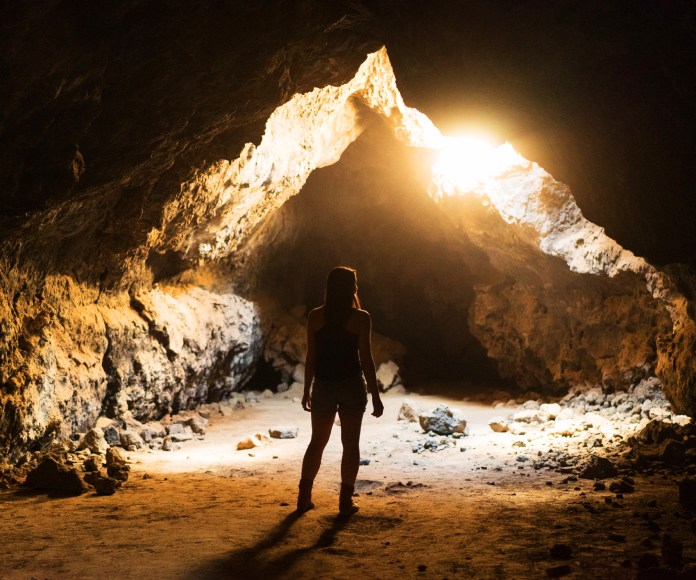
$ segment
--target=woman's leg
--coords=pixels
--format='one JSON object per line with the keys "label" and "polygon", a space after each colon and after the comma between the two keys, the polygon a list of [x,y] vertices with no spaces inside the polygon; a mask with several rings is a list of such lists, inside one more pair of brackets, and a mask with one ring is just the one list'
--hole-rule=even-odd
{"label": "woman's leg", "polygon": [[301,478],[304,480],[313,481],[320,467],[324,448],[328,442],[331,432],[336,412],[312,411],[311,415],[312,433],[311,440],[305,453],[303,461]]}
{"label": "woman's leg", "polygon": [[341,480],[343,485],[354,487],[359,467],[360,455],[359,442],[362,422],[364,413],[361,411],[340,409],[339,414],[341,426],[341,438],[343,449],[341,468]]}

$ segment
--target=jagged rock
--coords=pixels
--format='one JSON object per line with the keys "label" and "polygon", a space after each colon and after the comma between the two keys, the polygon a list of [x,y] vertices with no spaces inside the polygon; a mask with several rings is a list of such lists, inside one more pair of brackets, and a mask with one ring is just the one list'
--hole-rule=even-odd
{"label": "jagged rock", "polygon": [[506,419],[502,417],[497,417],[492,419],[488,423],[489,427],[495,432],[507,432],[510,430],[509,425]]}
{"label": "jagged rock", "polygon": [[189,426],[194,434],[205,435],[206,431],[206,427],[209,422],[199,415],[196,415],[189,418],[185,421],[185,425]]}
{"label": "jagged rock", "polygon": [[104,460],[103,456],[95,454],[86,459],[83,465],[85,471],[90,472],[96,472],[100,470]]}
{"label": "jagged rock", "polygon": [[120,433],[118,429],[114,426],[109,426],[103,429],[104,438],[109,446],[116,446],[120,445]]}
{"label": "jagged rock", "polygon": [[175,448],[174,447],[173,441],[171,436],[168,435],[163,438],[161,449],[164,451],[171,451]]}
{"label": "jagged rock", "polygon": [[166,430],[162,424],[158,421],[152,421],[144,424],[139,434],[145,442],[149,442],[154,439],[159,438],[163,438],[166,434]]}
{"label": "jagged rock", "polygon": [[442,404],[437,407],[429,413],[421,413],[419,416],[420,427],[427,432],[433,432],[442,435],[449,435],[456,432],[461,433],[465,433],[467,423],[463,418],[456,414],[446,405]]}
{"label": "jagged rock", "polygon": [[191,440],[194,438],[192,429],[189,425],[179,424],[170,425],[168,438],[175,442],[182,442]]}
{"label": "jagged rock", "polygon": [[298,436],[299,428],[297,427],[275,427],[269,429],[269,434],[271,438],[282,439],[286,439],[295,438]]}
{"label": "jagged rock", "polygon": [[97,472],[85,474],[84,481],[94,487],[97,495],[113,495],[118,488],[122,486],[122,482],[116,479],[109,477],[105,477]]}
{"label": "jagged rock", "polygon": [[119,449],[115,447],[113,447],[107,450],[105,461],[106,460],[107,467],[113,464],[126,464],[126,460]]}
{"label": "jagged rock", "polygon": [[144,442],[140,435],[134,430],[124,430],[120,432],[120,440],[121,446],[127,449],[134,447],[137,449],[143,448]]}
{"label": "jagged rock", "polygon": [[95,429],[97,428],[87,431],[80,447],[83,449],[89,449],[92,453],[105,454],[109,446],[101,429]]}
{"label": "jagged rock", "polygon": [[661,443],[668,439],[680,441],[688,434],[689,430],[688,426],[685,426],[660,420],[653,420],[643,427],[635,436],[636,440],[641,443],[650,444]]}
{"label": "jagged rock", "polygon": [[381,363],[377,369],[376,374],[377,379],[380,390],[385,391],[389,390],[393,386],[397,384],[400,380],[398,365],[393,361],[389,360],[389,361]]}
{"label": "jagged rock", "polygon": [[692,512],[696,512],[696,479],[690,478],[686,478],[679,482],[679,501],[681,506],[686,510]]}
{"label": "jagged rock", "polygon": [[418,417],[419,413],[417,409],[413,403],[408,400],[402,401],[402,403],[397,416],[397,420],[404,420],[408,422],[418,422]]}
{"label": "jagged rock", "polygon": [[604,479],[617,476],[618,474],[618,470],[612,461],[607,458],[598,456],[591,456],[586,465],[582,469],[579,475],[579,477],[586,479]]}
{"label": "jagged rock", "polygon": [[122,463],[113,463],[107,466],[107,475],[111,478],[124,482],[128,480],[130,473],[130,466]]}
{"label": "jagged rock", "polygon": [[25,481],[25,485],[30,488],[37,490],[44,490],[66,495],[79,495],[86,492],[87,488],[80,476],[75,468],[69,468],[63,465],[55,457],[47,456],[32,470],[28,473]]}

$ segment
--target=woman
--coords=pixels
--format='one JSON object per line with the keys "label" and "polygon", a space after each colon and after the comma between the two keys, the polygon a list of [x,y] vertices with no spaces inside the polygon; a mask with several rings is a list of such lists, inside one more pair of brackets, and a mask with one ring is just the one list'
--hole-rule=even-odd
{"label": "woman", "polygon": [[359,440],[362,421],[367,404],[367,387],[372,395],[373,416],[380,417],[383,412],[371,349],[371,319],[369,313],[361,309],[357,293],[356,270],[338,266],[330,272],[327,279],[324,305],[311,311],[307,323],[307,354],[305,366],[305,383],[302,405],[305,410],[311,412],[312,436],[304,457],[296,511],[302,513],[314,508],[311,498],[313,482],[320,467],[323,451],[329,439],[337,411],[340,419],[343,452],[341,466],[341,486],[339,500],[339,512],[345,516],[359,511],[352,498],[360,461]]}

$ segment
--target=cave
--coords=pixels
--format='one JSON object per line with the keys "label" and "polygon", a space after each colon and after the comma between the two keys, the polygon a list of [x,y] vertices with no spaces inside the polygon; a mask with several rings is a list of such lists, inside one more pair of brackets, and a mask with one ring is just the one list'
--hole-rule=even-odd
{"label": "cave", "polygon": [[[696,275],[693,146],[694,7],[683,2],[663,11],[625,5],[522,2],[493,9],[489,3],[264,2],[242,7],[213,2],[153,4],[133,0],[108,8],[56,0],[5,7],[0,173],[0,501],[3,505],[2,576],[134,577],[311,578],[394,577],[518,578],[551,577],[690,577],[696,569],[696,429]],[[364,419],[356,494],[362,510],[347,519],[334,510],[341,451],[337,422],[315,488],[316,510],[293,512],[302,456],[312,430],[302,407],[308,312],[323,303],[326,274],[337,264],[357,269],[359,299],[372,316],[372,348],[386,414]]]}

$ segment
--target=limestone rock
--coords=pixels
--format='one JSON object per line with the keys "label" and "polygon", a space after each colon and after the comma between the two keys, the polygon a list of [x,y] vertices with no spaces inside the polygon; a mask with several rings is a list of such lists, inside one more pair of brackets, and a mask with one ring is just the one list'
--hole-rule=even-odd
{"label": "limestone rock", "polygon": [[135,431],[131,430],[122,430],[120,433],[120,440],[121,446],[127,449],[134,447],[138,449],[142,448],[144,444],[142,437]]}
{"label": "limestone rock", "polygon": [[269,429],[269,434],[271,438],[281,439],[285,439],[296,438],[299,432],[299,427],[274,427]]}
{"label": "limestone rock", "polygon": [[26,486],[33,489],[53,492],[70,496],[75,495],[79,495],[87,491],[86,486],[75,468],[69,468],[62,465],[55,457],[47,456],[38,464],[38,466],[28,473],[25,482]]}
{"label": "limestone rock", "polygon": [[166,434],[166,430],[162,424],[158,421],[152,421],[144,424],[140,432],[139,433],[144,442],[149,442],[154,439],[164,437]]}
{"label": "limestone rock", "polygon": [[107,467],[113,464],[126,464],[126,460],[119,449],[114,446],[107,451],[105,460],[107,465]]}
{"label": "limestone rock", "polygon": [[109,446],[101,429],[95,429],[88,430],[83,440],[81,446],[82,449],[89,449],[91,452],[99,454],[105,454]]}
{"label": "limestone rock", "polygon": [[446,405],[442,404],[437,407],[429,413],[423,413],[419,415],[419,421],[422,429],[427,432],[433,432],[442,435],[449,435],[455,433],[465,433],[466,429],[466,422],[463,418],[456,414]]}

